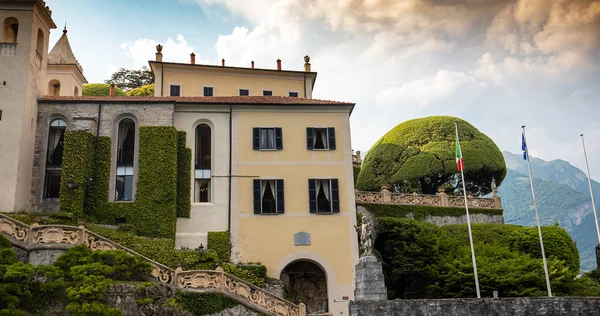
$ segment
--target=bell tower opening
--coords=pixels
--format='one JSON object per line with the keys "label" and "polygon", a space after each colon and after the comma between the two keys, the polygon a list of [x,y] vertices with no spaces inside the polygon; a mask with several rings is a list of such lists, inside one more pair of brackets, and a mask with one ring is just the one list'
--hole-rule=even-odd
{"label": "bell tower opening", "polygon": [[17,43],[19,26],[19,23],[17,19],[13,17],[9,17],[4,20],[2,30],[2,36],[0,42],[11,43]]}

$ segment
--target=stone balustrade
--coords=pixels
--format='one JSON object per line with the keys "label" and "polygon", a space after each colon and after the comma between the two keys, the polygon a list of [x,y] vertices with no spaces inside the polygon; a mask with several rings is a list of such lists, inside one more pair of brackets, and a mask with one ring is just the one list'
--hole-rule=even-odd
{"label": "stone balustrade", "polygon": [[[438,194],[396,193],[392,193],[384,187],[381,192],[355,191],[355,199],[357,203],[378,203],[404,205],[431,206],[454,207],[465,207],[464,196],[452,196],[447,194],[441,189]],[[468,194],[467,198],[469,207],[478,208],[502,209],[500,197],[494,191],[491,198],[474,197]]]}
{"label": "stone balustrade", "polygon": [[15,56],[16,52],[17,43],[14,43],[0,42],[0,56]]}
{"label": "stone balustrade", "polygon": [[302,303],[297,305],[278,297],[267,291],[226,273],[219,267],[215,270],[201,270],[183,271],[180,267],[174,270],[86,229],[84,226],[46,225],[41,226],[35,223],[30,226],[0,213],[0,233],[7,235],[14,246],[26,250],[51,247],[58,249],[65,249],[72,246],[84,244],[93,250],[115,250],[120,249],[131,255],[140,257],[152,266],[151,276],[160,282],[184,290],[207,292],[216,292],[224,294],[253,309],[268,314],[290,316],[306,316],[306,306]]}

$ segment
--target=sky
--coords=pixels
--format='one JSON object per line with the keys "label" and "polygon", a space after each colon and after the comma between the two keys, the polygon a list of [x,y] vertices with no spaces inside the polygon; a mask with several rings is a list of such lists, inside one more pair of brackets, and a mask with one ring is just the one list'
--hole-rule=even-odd
{"label": "sky", "polygon": [[452,115],[468,121],[495,141],[500,150],[521,153],[521,126],[525,124],[530,155],[547,160],[564,159],[586,172],[580,135],[584,133],[592,179],[600,180],[600,12],[600,0],[251,0],[131,0],[127,1],[47,0],[58,28],[51,33],[51,46],[57,41],[66,21],[71,45],[89,82],[103,82],[118,68],[141,68],[154,58],[155,46],[162,43],[164,61],[189,62],[189,54],[195,51],[197,63],[218,64],[223,57],[227,65],[248,67],[253,59],[259,68],[274,68],[279,57],[285,70],[303,70],[303,55],[311,56],[312,70],[318,72],[313,98],[357,103],[351,118],[353,149],[365,152],[390,129],[406,120],[433,115]]}

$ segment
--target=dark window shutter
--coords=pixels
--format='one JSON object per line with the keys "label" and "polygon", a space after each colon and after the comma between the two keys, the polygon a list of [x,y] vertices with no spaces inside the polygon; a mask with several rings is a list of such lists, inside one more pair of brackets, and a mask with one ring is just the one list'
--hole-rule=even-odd
{"label": "dark window shutter", "polygon": [[282,143],[282,128],[275,128],[275,136],[276,148],[277,150],[281,150],[283,148]]}
{"label": "dark window shutter", "polygon": [[260,129],[258,128],[253,128],[253,148],[254,150],[258,150],[260,149],[259,144],[260,143],[259,132]]}
{"label": "dark window shutter", "polygon": [[254,214],[261,214],[261,180],[259,179],[254,179],[253,181],[254,195]]}
{"label": "dark window shutter", "polygon": [[276,180],[277,208],[277,213],[279,214],[283,214],[284,212],[284,180]]}
{"label": "dark window shutter", "polygon": [[335,128],[328,128],[328,136],[329,148],[330,150],[335,149],[336,149],[336,143],[335,132]]}
{"label": "dark window shutter", "polygon": [[307,127],[307,149],[312,150],[313,148],[314,141],[313,136],[314,132],[312,131],[315,129]]}
{"label": "dark window shutter", "polygon": [[339,190],[338,179],[331,179],[330,181],[332,200],[332,212],[335,213],[339,213],[340,211]]}
{"label": "dark window shutter", "polygon": [[309,205],[310,213],[317,213],[317,203],[316,196],[317,198],[316,187],[316,180],[314,179],[310,179],[308,180],[309,194]]}

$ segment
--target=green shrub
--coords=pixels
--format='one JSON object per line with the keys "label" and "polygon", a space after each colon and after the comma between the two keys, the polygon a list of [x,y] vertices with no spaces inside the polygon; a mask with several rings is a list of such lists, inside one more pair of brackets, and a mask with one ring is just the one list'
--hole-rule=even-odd
{"label": "green shrub", "polygon": [[176,294],[176,298],[179,304],[186,310],[190,312],[194,315],[206,315],[219,313],[225,309],[239,305],[237,301],[216,293],[204,293],[184,292],[178,291]]}
{"label": "green shrub", "polygon": [[465,159],[465,177],[467,190],[475,196],[484,195],[491,192],[491,182],[493,177],[499,186],[506,175],[505,161],[501,152],[492,140],[467,122],[456,117],[440,116],[433,116],[406,121],[398,125],[381,137],[368,152],[363,162],[356,183],[357,190],[378,191],[383,185],[392,184],[396,191],[409,193],[413,192],[435,194],[441,186],[461,193],[462,189],[456,169],[455,156],[455,121],[457,121],[460,136],[462,152]]}
{"label": "green shrub", "polygon": [[[94,83],[90,84],[85,84],[83,85],[82,94],[84,96],[109,96],[110,92],[110,85],[108,84]],[[128,96],[121,89],[115,86],[115,95],[118,96]]]}
{"label": "green shrub", "polygon": [[177,217],[190,218],[191,198],[191,185],[190,181],[191,177],[191,149],[186,147],[186,132],[182,131],[178,131],[177,134],[178,139],[177,140]]}
{"label": "green shrub", "polygon": [[[433,206],[421,206],[407,205],[385,204],[357,203],[357,204],[366,208],[369,213],[376,217],[390,217],[405,218],[412,214],[412,217],[416,220],[424,220],[428,216],[454,216],[454,217],[466,215],[464,208]],[[499,209],[469,208],[470,214],[501,215],[503,214],[503,210]]]}
{"label": "green shrub", "polygon": [[[58,299],[59,295],[61,294],[59,290],[64,286],[62,271],[52,266],[35,266],[16,261],[16,256],[11,263],[6,257],[2,257],[0,265],[0,310],[10,310],[13,312],[18,309],[26,310],[32,312],[40,313],[54,301]],[[2,249],[12,251],[12,249]]]}
{"label": "green shrub", "polygon": [[129,90],[126,93],[126,95],[134,97],[138,97],[142,96],[146,97],[150,97],[154,96],[154,91],[155,87],[154,84],[148,84],[140,87]]}
{"label": "green shrub", "polygon": [[222,231],[218,232],[208,232],[207,248],[216,252],[220,260],[224,262],[228,262],[230,257],[230,237],[228,231]]}
{"label": "green shrub", "polygon": [[259,263],[239,264],[223,263],[222,266],[225,272],[230,274],[254,285],[259,287],[263,287],[266,277],[266,267]]}
{"label": "green shrub", "polygon": [[[67,212],[78,218],[83,217],[84,213],[84,202],[90,183],[89,179],[93,179],[94,157],[95,146],[94,141],[95,137],[92,133],[85,131],[66,131],[64,137],[64,150],[62,166],[62,171],[60,191],[60,208],[62,212]],[[70,182],[74,188],[69,188]]]}

